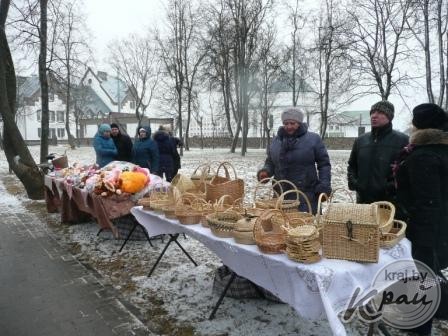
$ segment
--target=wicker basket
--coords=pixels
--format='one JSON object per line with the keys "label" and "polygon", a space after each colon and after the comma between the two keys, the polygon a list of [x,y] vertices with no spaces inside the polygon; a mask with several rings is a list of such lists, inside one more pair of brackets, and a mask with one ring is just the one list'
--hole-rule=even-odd
{"label": "wicker basket", "polygon": [[211,230],[214,235],[223,238],[229,238],[233,237],[233,231],[237,221],[243,218],[241,215],[234,211],[229,210],[222,212],[217,212],[207,215],[208,224]]}
{"label": "wicker basket", "polygon": [[[217,171],[217,175],[213,177],[210,181],[206,183],[206,200],[208,201],[215,202],[220,199],[224,195],[230,196],[224,201],[229,204],[232,205],[234,201],[244,196],[244,181],[238,178],[236,172],[235,168],[228,162],[222,162],[218,167]],[[225,177],[219,176],[221,169],[223,169],[225,173]],[[229,169],[232,169],[234,176],[233,180],[230,176]]]}
{"label": "wicker basket", "polygon": [[379,253],[379,238],[380,234],[378,222],[378,205],[372,204],[330,203],[326,212],[322,217],[323,229],[323,255],[327,258],[366,262],[377,262]]}
{"label": "wicker basket", "polygon": [[234,238],[237,243],[249,245],[254,245],[255,243],[253,232],[254,225],[256,220],[255,217],[246,214],[243,218],[237,222],[234,228],[233,235]]}
{"label": "wicker basket", "polygon": [[319,234],[317,228],[313,225],[304,225],[294,228],[288,229],[287,232],[286,244],[287,244],[286,252],[288,256],[291,260],[297,261],[303,263],[311,263],[319,261],[321,258],[319,254],[320,246],[319,238]]}
{"label": "wicker basket", "polygon": [[278,210],[274,209],[270,209],[263,212],[261,216],[257,218],[257,219],[254,225],[254,239],[256,243],[261,252],[269,254],[277,254],[281,253],[285,250],[286,246],[286,232],[284,226],[287,225],[287,219],[285,216],[283,221],[273,220],[273,218],[279,215],[284,216],[282,212]]}
{"label": "wicker basket", "polygon": [[137,205],[138,205],[142,206],[144,210],[151,210],[151,206],[150,208],[151,201],[150,197],[146,197],[142,198],[137,201]]}
{"label": "wicker basket", "polygon": [[190,177],[181,174],[177,174],[171,181],[171,185],[175,187],[182,193],[188,192],[192,191],[193,192],[197,190],[198,189],[195,183],[194,184]]}
{"label": "wicker basket", "polygon": [[68,168],[68,158],[65,154],[61,156],[52,160],[52,163],[55,169],[59,169]]}
{"label": "wicker basket", "polygon": [[205,183],[209,181],[215,176],[216,176],[216,171],[213,171],[211,164],[205,163],[200,165],[193,171],[193,172],[190,178],[193,183],[196,187],[196,189],[200,190],[201,192],[205,193]]}
{"label": "wicker basket", "polygon": [[380,247],[383,248],[391,248],[397,244],[401,239],[405,237],[405,233],[407,226],[405,222],[397,220],[393,220],[393,225],[391,229],[388,233],[382,233],[380,237]]}
{"label": "wicker basket", "polygon": [[190,207],[186,206],[180,206],[182,207],[177,206],[175,211],[175,215],[181,224],[188,225],[199,224],[201,220],[202,214],[203,213],[194,210]]}

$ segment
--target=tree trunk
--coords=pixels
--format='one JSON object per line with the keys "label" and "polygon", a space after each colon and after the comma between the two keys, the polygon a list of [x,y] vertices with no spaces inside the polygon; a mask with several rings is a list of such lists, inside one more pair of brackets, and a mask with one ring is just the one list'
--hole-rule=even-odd
{"label": "tree trunk", "polygon": [[40,41],[39,68],[39,78],[41,90],[41,137],[40,158],[40,162],[42,163],[46,162],[48,154],[49,138],[49,112],[48,89],[48,83],[46,61],[47,57],[47,0],[40,0],[40,8],[41,12],[40,17],[40,35],[39,33]]}
{"label": "tree trunk", "polygon": [[9,0],[1,0],[0,3],[0,111],[3,121],[3,137],[5,154],[10,168],[17,176],[24,186],[29,198],[34,199],[42,199],[44,189],[43,178],[35,163],[15,122],[16,83],[15,70],[5,32],[5,24],[10,3]]}

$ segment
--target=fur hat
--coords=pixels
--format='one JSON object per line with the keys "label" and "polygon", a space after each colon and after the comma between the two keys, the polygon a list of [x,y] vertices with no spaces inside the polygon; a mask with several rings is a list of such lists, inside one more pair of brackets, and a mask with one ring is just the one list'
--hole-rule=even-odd
{"label": "fur hat", "polygon": [[389,120],[391,122],[394,117],[394,105],[388,101],[387,100],[383,100],[376,103],[371,107],[370,114],[374,113],[376,111],[385,114]]}
{"label": "fur hat", "polygon": [[291,107],[289,108],[288,108],[282,112],[281,117],[282,122],[284,122],[286,120],[291,120],[295,121],[299,123],[302,123],[304,118],[304,113],[302,109],[298,107]]}
{"label": "fur hat", "polygon": [[425,103],[417,106],[413,109],[413,117],[412,122],[414,126],[418,129],[428,129],[426,128],[442,129],[445,125],[448,120],[447,114],[441,107],[436,104],[430,103]]}
{"label": "fur hat", "polygon": [[98,133],[101,135],[105,134],[103,133],[106,132],[110,132],[111,130],[111,126],[110,128],[109,124],[101,124],[98,129]]}

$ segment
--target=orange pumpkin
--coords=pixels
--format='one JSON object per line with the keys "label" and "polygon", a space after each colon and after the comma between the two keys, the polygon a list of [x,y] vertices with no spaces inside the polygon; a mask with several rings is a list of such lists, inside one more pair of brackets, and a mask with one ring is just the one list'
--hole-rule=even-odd
{"label": "orange pumpkin", "polygon": [[122,172],[120,175],[121,185],[121,189],[123,192],[130,193],[136,193],[140,191],[146,186],[149,181],[149,178],[144,173],[138,172]]}

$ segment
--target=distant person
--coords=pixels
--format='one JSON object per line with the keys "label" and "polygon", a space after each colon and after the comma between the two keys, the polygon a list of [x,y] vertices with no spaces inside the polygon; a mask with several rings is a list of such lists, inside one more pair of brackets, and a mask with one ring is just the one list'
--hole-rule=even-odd
{"label": "distant person", "polygon": [[103,167],[112,161],[116,160],[117,156],[117,150],[115,146],[114,142],[111,137],[111,127],[107,124],[101,124],[98,129],[98,131],[94,138],[94,142],[93,144],[96,155],[96,162],[101,169]]}
{"label": "distant person", "polygon": [[[292,107],[282,111],[281,118],[283,125],[278,130],[277,135],[273,140],[267,151],[267,156],[264,167],[257,174],[258,181],[272,176],[277,180],[289,180],[301,191],[307,195],[313,209],[308,209],[305,201],[301,198],[299,209],[303,211],[311,210],[314,214],[316,213],[318,197],[320,193],[331,194],[331,166],[328,154],[326,148],[318,134],[308,131],[307,124],[303,122],[304,114],[300,108],[296,107]],[[289,190],[288,186],[284,183],[284,191]]]}
{"label": "distant person", "polygon": [[394,105],[388,101],[384,100],[376,103],[372,106],[370,111],[371,125],[371,131],[357,138],[354,142],[348,163],[347,173],[349,189],[357,192],[357,202],[367,204],[378,201],[389,201],[395,204],[396,194],[392,169],[392,165],[400,152],[408,143],[409,139],[407,135],[398,131],[393,130],[392,123],[394,116]]}
{"label": "distant person", "polygon": [[123,161],[132,162],[132,150],[133,144],[131,138],[126,134],[121,133],[120,129],[118,124],[112,122],[111,127],[111,136],[117,149],[118,154],[116,160]]}
{"label": "distant person", "polygon": [[159,169],[159,152],[157,144],[151,139],[151,129],[148,125],[148,127],[141,127],[138,132],[138,139],[134,143],[132,150],[132,162],[144,168],[148,168],[152,174],[156,174]]}
{"label": "distant person", "polygon": [[153,138],[157,144],[159,152],[159,168],[156,174],[163,178],[164,174],[166,179],[169,183],[178,171],[180,163],[180,158],[177,152],[176,144],[173,137],[169,133],[171,127],[161,125],[158,131],[154,133]]}

